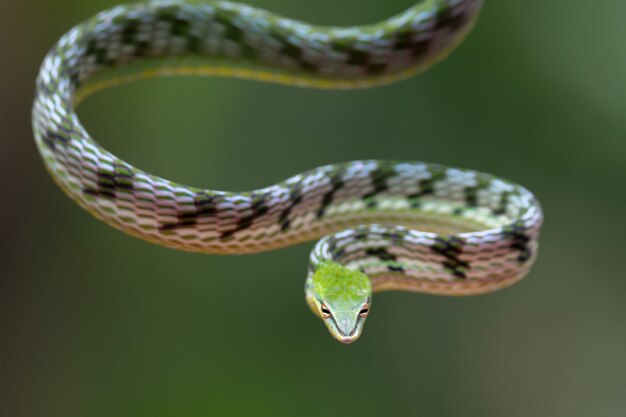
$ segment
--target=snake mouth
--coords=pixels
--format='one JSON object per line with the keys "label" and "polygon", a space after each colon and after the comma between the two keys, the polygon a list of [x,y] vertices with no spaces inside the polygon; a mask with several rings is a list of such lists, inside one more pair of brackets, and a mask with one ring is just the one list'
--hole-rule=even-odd
{"label": "snake mouth", "polygon": [[346,344],[350,344],[354,342],[359,338],[360,334],[353,334],[349,336],[339,336],[338,339],[341,343]]}
{"label": "snake mouth", "polygon": [[350,344],[356,341],[360,337],[361,333],[360,329],[357,322],[352,330],[348,333],[343,331],[337,326],[338,333],[334,336],[337,340],[344,344]]}

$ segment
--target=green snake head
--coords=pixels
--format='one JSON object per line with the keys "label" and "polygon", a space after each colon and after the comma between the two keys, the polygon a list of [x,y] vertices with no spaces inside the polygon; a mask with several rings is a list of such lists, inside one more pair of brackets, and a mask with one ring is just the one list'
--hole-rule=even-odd
{"label": "green snake head", "polygon": [[307,279],[306,292],[307,302],[315,314],[322,318],[332,336],[340,342],[348,344],[353,342],[359,338],[370,309],[372,290],[371,283],[368,277],[361,272],[352,270],[333,262],[326,261],[318,265],[314,273]]}

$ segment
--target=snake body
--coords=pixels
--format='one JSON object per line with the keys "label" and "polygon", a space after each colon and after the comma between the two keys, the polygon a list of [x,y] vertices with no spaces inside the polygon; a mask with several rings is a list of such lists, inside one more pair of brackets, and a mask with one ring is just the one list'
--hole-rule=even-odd
{"label": "snake body", "polygon": [[[281,17],[252,7],[233,3],[195,3],[164,1],[114,7],[73,28],[59,40],[44,60],[38,77],[33,112],[34,137],[46,166],[56,183],[77,203],[98,218],[131,235],[158,244],[187,251],[218,254],[238,254],[264,251],[322,238],[312,251],[306,296],[313,310],[322,317],[333,316],[318,293],[331,294],[320,282],[328,283],[345,271],[357,271],[367,277],[367,284],[357,276],[345,291],[396,289],[454,295],[483,293],[507,286],[524,277],[535,259],[542,215],[538,200],[524,187],[485,173],[419,162],[359,161],[324,166],[294,176],[281,183],[249,192],[223,192],[183,186],[147,173],[117,158],[94,141],[80,122],[73,108],[86,96],[102,88],[147,77],[169,75],[211,75],[240,77],[317,88],[362,88],[393,82],[419,73],[447,55],[465,37],[475,22],[483,0],[421,0],[407,11],[381,23],[358,27],[319,27]],[[339,319],[333,318],[338,336],[342,332]],[[356,333],[339,340],[352,341]]]}

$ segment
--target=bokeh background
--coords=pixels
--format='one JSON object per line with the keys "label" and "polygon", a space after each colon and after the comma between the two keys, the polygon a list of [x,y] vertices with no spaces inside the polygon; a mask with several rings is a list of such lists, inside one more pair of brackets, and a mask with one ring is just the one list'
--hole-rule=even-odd
{"label": "bokeh background", "polygon": [[[90,97],[78,113],[99,142],[134,165],[185,184],[240,191],[268,185],[293,174],[326,163],[364,158],[426,160],[491,172],[522,183],[539,195],[546,212],[541,255],[532,273],[521,284],[492,295],[459,299],[400,293],[378,294],[363,337],[355,345],[343,346],[333,340],[304,304],[303,285],[310,244],[254,256],[228,257],[193,255],[154,246],[127,236],[93,219],[60,192],[42,167],[30,132],[30,108],[37,69],[48,48],[72,25],[115,4],[116,0],[28,0],[0,3],[0,173],[1,177],[0,234],[1,318],[0,415],[10,417],[361,416],[523,416],[612,417],[626,415],[626,219],[626,76],[626,1],[606,0],[596,7],[569,0],[489,0],[473,35],[448,59],[420,77],[385,88],[351,92],[325,92],[225,79],[151,79]],[[254,5],[320,24],[358,24],[382,20],[410,6],[412,0],[250,0]]]}

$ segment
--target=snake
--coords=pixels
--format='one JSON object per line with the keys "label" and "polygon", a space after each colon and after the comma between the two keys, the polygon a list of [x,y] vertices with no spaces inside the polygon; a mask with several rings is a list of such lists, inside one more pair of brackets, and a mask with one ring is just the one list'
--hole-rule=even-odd
{"label": "snake", "polygon": [[426,162],[370,160],[337,163],[314,168],[267,187],[245,192],[219,191],[182,185],[145,172],[117,157],[98,144],[82,125],[74,109],[90,94],[109,87],[156,76],[225,76],[320,89],[354,89],[378,86],[410,78],[445,58],[470,32],[482,7],[482,0],[420,0],[404,12],[376,24],[348,27],[311,25],[247,5],[228,2],[201,3],[174,0],[121,5],[99,13],[65,33],[44,58],[36,83],[32,117],[34,136],[40,155],[53,180],[72,200],[95,217],[132,236],[177,250],[210,254],[240,254],[262,252],[315,240],[305,281],[305,298],[312,311],[322,320],[333,337],[344,344],[359,339],[372,306],[372,294],[387,290],[409,291],[440,295],[469,295],[487,293],[507,287],[525,277],[537,257],[539,233],[543,217],[538,199],[523,186],[487,173]]}

